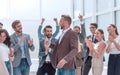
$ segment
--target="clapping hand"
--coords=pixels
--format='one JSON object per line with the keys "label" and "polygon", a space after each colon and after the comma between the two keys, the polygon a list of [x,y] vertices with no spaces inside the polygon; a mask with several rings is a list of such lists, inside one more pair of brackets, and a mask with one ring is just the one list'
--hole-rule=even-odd
{"label": "clapping hand", "polygon": [[33,44],[33,39],[29,39],[28,42],[28,43],[31,47]]}

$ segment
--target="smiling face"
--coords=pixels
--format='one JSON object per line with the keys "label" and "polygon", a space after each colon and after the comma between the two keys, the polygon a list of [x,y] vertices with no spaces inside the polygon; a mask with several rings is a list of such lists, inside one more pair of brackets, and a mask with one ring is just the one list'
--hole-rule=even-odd
{"label": "smiling face", "polygon": [[19,24],[16,24],[14,30],[16,30],[14,31],[18,33],[22,33],[22,27],[21,23],[17,23]]}
{"label": "smiling face", "polygon": [[90,25],[90,30],[92,34],[95,34],[96,29],[97,29],[94,25]]}
{"label": "smiling face", "polygon": [[52,37],[52,28],[46,28],[45,31],[47,37],[50,38]]}
{"label": "smiling face", "polygon": [[6,33],[4,32],[3,31],[0,35],[0,42],[2,42],[3,43],[6,39]]}
{"label": "smiling face", "polygon": [[99,41],[103,39],[104,35],[104,33],[102,29],[97,29],[95,32],[95,38]]}

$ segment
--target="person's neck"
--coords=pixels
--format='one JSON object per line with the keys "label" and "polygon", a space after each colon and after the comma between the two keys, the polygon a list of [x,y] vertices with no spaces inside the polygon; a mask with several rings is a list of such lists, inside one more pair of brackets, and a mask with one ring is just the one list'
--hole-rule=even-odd
{"label": "person's neck", "polygon": [[17,35],[21,36],[22,34],[23,33],[16,32]]}
{"label": "person's neck", "polygon": [[63,30],[65,30],[69,28],[70,27],[64,27]]}
{"label": "person's neck", "polygon": [[116,33],[114,33],[110,35],[114,36],[112,37],[115,38],[118,36]]}

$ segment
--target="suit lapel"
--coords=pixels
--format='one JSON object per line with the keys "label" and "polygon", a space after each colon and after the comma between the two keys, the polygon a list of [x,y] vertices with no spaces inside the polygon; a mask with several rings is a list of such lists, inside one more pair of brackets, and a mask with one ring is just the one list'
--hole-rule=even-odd
{"label": "suit lapel", "polygon": [[18,40],[16,34],[14,32],[13,36],[13,40],[14,38],[15,43],[18,43]]}
{"label": "suit lapel", "polygon": [[59,45],[64,41],[65,37],[67,37],[67,35],[65,35],[69,33],[70,30],[71,32],[71,29],[69,29],[63,36]]}

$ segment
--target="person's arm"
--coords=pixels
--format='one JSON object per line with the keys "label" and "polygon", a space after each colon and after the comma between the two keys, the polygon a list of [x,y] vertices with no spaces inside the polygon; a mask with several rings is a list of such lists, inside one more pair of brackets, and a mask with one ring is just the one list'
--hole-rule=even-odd
{"label": "person's arm", "polygon": [[39,39],[43,37],[45,36],[41,33],[43,22],[44,24],[45,19],[43,18],[42,17],[41,22],[38,29],[38,37]]}
{"label": "person's arm", "polygon": [[81,33],[80,33],[83,38],[84,41],[86,37],[85,24],[83,22],[83,17],[84,16],[80,15],[78,17],[81,22],[80,26],[81,24]]}
{"label": "person's arm", "polygon": [[[19,50],[20,46],[20,42],[18,42],[14,39],[17,39],[14,34],[10,37],[11,45],[10,47],[14,49],[14,53]],[[22,39],[24,39],[23,36]],[[22,43],[22,40],[21,41]]]}
{"label": "person's arm", "polygon": [[95,55],[96,56],[99,58],[102,54],[103,53],[106,46],[107,45],[103,42],[101,43],[100,44],[97,49],[98,50],[93,49],[93,52]]}
{"label": "person's arm", "polygon": [[31,51],[34,51],[35,49],[35,47],[33,43],[33,39],[30,39],[30,38],[29,34],[27,38],[28,38],[28,45]]}
{"label": "person's arm", "polygon": [[[120,44],[114,40],[113,42],[116,48],[120,51]],[[119,40],[119,42],[120,42],[120,41]]]}
{"label": "person's arm", "polygon": [[57,18],[52,19],[55,21],[56,25],[56,30],[53,34],[53,37],[56,37],[58,35],[60,28],[59,27]]}

